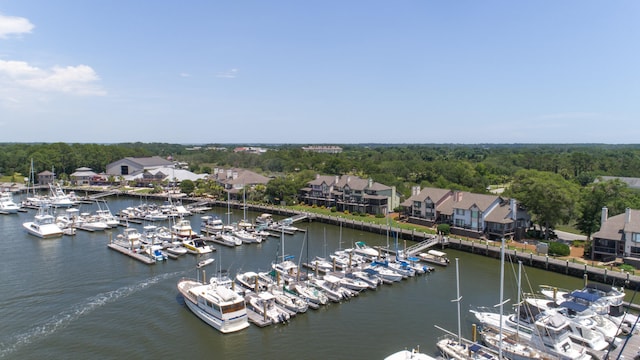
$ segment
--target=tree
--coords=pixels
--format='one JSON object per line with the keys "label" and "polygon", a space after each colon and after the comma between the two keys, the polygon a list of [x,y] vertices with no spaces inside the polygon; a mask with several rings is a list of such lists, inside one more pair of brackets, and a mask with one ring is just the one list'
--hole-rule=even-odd
{"label": "tree", "polygon": [[195,183],[191,180],[188,179],[181,181],[179,186],[182,193],[187,194],[187,195],[192,193],[195,189]]}
{"label": "tree", "polygon": [[561,175],[548,172],[543,172],[535,170],[520,170],[515,175],[514,180],[508,193],[522,203],[544,229],[545,231],[545,239],[549,239],[550,230],[560,223],[566,223],[571,220],[578,197],[578,186],[574,183],[564,179]]}

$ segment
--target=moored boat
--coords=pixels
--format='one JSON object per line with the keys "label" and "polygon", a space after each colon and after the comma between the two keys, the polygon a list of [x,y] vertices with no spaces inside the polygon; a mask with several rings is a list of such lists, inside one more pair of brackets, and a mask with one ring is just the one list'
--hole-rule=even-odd
{"label": "moored boat", "polygon": [[177,283],[177,288],[184,298],[185,303],[190,310],[204,322],[223,333],[230,333],[246,329],[249,325],[246,307],[244,298],[230,289],[223,286],[210,284],[203,284],[195,280],[183,278]]}

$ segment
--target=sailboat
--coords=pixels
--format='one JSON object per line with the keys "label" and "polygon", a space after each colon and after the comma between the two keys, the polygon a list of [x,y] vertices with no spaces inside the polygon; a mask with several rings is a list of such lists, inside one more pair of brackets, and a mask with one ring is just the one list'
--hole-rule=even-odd
{"label": "sailboat", "polygon": [[446,359],[466,360],[473,359],[492,360],[501,359],[501,357],[478,343],[465,339],[461,336],[460,313],[460,303],[462,299],[459,288],[459,273],[458,258],[456,258],[456,282],[457,298],[451,301],[457,303],[457,308],[458,330],[457,335],[437,326],[435,326],[446,333],[446,335],[438,341],[436,345]]}

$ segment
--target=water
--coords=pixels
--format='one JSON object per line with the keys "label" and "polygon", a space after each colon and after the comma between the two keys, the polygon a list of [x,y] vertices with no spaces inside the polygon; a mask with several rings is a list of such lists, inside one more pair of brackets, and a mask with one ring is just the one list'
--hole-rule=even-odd
{"label": "water", "polygon": [[[109,235],[116,236],[122,229],[104,233],[78,232],[77,236],[46,240],[27,235],[21,224],[34,216],[32,212],[0,216],[0,238],[4,246],[0,268],[0,359],[37,358],[85,359],[90,358],[157,358],[293,359],[354,358],[383,358],[390,353],[419,345],[422,351],[436,354],[436,339],[444,334],[434,324],[457,333],[456,291],[455,257],[459,258],[462,334],[471,337],[472,316],[468,311],[471,306],[492,306],[499,302],[499,260],[446,249],[453,264],[446,268],[437,268],[435,272],[364,293],[348,302],[330,305],[296,316],[289,324],[260,328],[253,326],[239,333],[223,335],[200,320],[187,309],[176,288],[177,280],[184,276],[196,277],[195,265],[200,259],[190,255],[149,266],[107,248]],[[393,240],[385,236],[343,228],[341,238],[339,227],[316,223],[297,223],[308,230],[308,237],[301,233],[285,237],[285,253],[304,259],[328,255],[334,250],[351,246],[356,241],[365,241],[370,245],[385,245]],[[281,240],[271,237],[263,243],[232,248],[216,245],[217,251],[209,255],[217,260],[206,271],[212,276],[215,268],[228,270],[231,276],[240,271],[265,271],[280,252]],[[566,288],[582,287],[582,280],[526,267],[523,289],[537,289],[538,284],[549,284]],[[505,296],[515,302],[515,265],[506,265]],[[111,211],[140,204],[140,200],[118,198],[109,200]],[[227,221],[226,209],[216,208],[210,212]],[[193,229],[199,229],[200,215],[190,217]],[[238,221],[243,214],[239,210],[231,215],[231,221]],[[248,217],[253,219],[260,214],[249,212]],[[81,211],[92,210],[91,206],[84,205]]]}

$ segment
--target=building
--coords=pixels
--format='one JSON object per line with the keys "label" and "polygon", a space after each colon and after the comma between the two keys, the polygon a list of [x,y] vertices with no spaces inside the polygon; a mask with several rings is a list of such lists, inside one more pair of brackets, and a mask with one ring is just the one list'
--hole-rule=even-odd
{"label": "building", "polygon": [[420,189],[420,187],[413,187],[411,196],[401,204],[409,222],[429,226],[433,226],[437,224],[450,224],[452,234],[477,238],[484,237],[495,239],[502,238],[513,238],[517,240],[523,238],[530,223],[530,217],[524,208],[518,205],[515,199],[507,199],[497,195],[476,194],[474,193],[433,188]]}
{"label": "building", "polygon": [[54,182],[55,178],[55,174],[50,171],[46,170],[37,174],[38,182],[39,185],[44,185],[51,184]]}
{"label": "building", "polygon": [[383,214],[385,215],[393,211],[394,208],[398,206],[399,200],[395,187],[391,187],[375,182],[371,179],[363,179],[359,177],[350,175],[334,176],[327,176],[317,175],[315,179],[307,183],[308,186],[300,190],[300,198],[301,202],[311,205],[330,207],[336,207],[336,211],[348,211],[352,213]]}
{"label": "building", "polygon": [[327,153],[334,154],[341,153],[343,149],[341,147],[337,146],[331,146],[313,145],[315,146],[310,146],[302,147],[303,151],[308,151],[320,153]]}
{"label": "building", "polygon": [[229,194],[231,199],[242,199],[241,195],[245,187],[253,187],[257,185],[265,185],[269,182],[270,178],[249,170],[238,168],[225,169],[221,168],[214,168],[213,173],[210,177],[210,179],[214,180],[226,190]]}
{"label": "building", "polygon": [[124,176],[125,181],[131,183],[135,183],[139,186],[147,186],[151,184],[158,184],[163,183],[169,186],[178,186],[180,182],[185,180],[196,181],[201,179],[205,179],[209,176],[206,174],[196,174],[190,171],[183,169],[178,169],[171,167],[160,167],[142,171],[144,172],[137,172],[133,175]]}
{"label": "building", "polygon": [[636,267],[640,267],[640,210],[634,210],[627,208],[625,213],[610,217],[608,215],[608,209],[603,207],[601,215],[601,223],[600,230],[592,235],[592,255],[594,260],[605,262],[615,261],[618,258],[623,258],[624,262]]}
{"label": "building", "polygon": [[86,167],[76,168],[75,172],[70,175],[70,181],[72,185],[80,186],[87,185],[91,185],[95,181],[98,174],[94,172],[91,168]]}
{"label": "building", "polygon": [[170,161],[157,156],[151,157],[128,157],[111,163],[106,166],[106,174],[118,177],[120,176],[135,175],[143,172],[146,170],[156,169],[161,167],[170,168],[174,167],[174,163]]}

